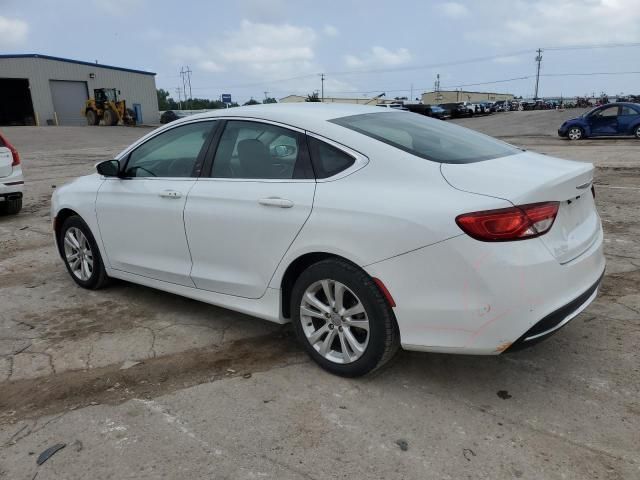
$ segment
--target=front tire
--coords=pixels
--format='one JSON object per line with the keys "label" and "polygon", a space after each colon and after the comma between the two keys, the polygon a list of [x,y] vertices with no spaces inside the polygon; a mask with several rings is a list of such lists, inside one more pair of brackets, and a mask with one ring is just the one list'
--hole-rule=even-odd
{"label": "front tire", "polygon": [[568,139],[573,141],[580,140],[584,138],[584,132],[582,128],[578,127],[571,127],[567,132],[567,137]]}
{"label": "front tire", "polygon": [[81,287],[94,290],[102,288],[108,284],[110,279],[107,275],[97,244],[87,224],[79,216],[75,215],[66,219],[63,224],[58,236],[58,245],[66,267],[73,280]]}
{"label": "front tire", "polygon": [[116,114],[113,110],[107,108],[104,111],[103,117],[103,121],[105,126],[113,126],[117,124],[117,118],[118,118]]}
{"label": "front tire", "polygon": [[381,367],[391,359],[399,348],[399,333],[392,309],[378,287],[367,273],[349,262],[337,259],[328,259],[312,265],[301,274],[294,286],[291,298],[292,323],[298,339],[312,359],[328,372],[347,377],[362,376]]}

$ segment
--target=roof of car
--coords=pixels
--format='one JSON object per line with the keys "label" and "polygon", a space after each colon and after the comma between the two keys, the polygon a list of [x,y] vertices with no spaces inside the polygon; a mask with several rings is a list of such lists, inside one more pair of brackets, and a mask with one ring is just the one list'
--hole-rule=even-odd
{"label": "roof of car", "polygon": [[383,109],[379,107],[353,104],[347,104],[311,102],[297,103],[263,104],[216,110],[190,116],[179,121],[187,121],[196,118],[239,117],[269,120],[306,129],[313,130],[329,120],[347,116],[372,113],[387,113],[394,112],[401,113],[398,109],[391,108]]}

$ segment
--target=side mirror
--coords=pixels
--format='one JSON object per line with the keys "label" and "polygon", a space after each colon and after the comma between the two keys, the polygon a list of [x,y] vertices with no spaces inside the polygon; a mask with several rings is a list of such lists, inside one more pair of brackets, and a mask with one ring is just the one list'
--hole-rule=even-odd
{"label": "side mirror", "polygon": [[120,172],[120,164],[118,160],[108,160],[100,163],[96,165],[96,169],[99,174],[108,177],[118,177]]}

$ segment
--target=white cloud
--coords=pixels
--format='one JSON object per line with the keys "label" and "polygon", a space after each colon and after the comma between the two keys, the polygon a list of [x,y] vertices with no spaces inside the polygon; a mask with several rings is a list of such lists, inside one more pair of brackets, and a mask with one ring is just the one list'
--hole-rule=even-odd
{"label": "white cloud", "polygon": [[601,44],[623,42],[640,42],[640,9],[637,0],[547,0],[524,1],[520,0],[485,0],[482,10],[486,12],[490,6],[493,13],[489,19],[480,15],[476,24],[483,27],[474,29],[465,35],[467,39],[496,46],[523,46],[536,47],[541,46]]}
{"label": "white cloud", "polygon": [[439,10],[446,16],[453,18],[460,18],[466,16],[470,13],[468,9],[465,5],[455,2],[446,2],[438,5]]}
{"label": "white cloud", "polygon": [[375,67],[386,67],[403,65],[411,61],[413,57],[407,48],[399,48],[394,51],[388,49],[380,46],[373,46],[370,51],[359,56],[351,55],[346,55],[344,58],[347,65],[352,68]]}
{"label": "white cloud", "polygon": [[317,37],[314,29],[286,24],[275,24],[257,23],[242,19],[240,27],[206,43],[202,46],[188,45],[178,45],[168,50],[171,57],[178,63],[190,63],[190,65],[208,72],[216,72],[232,69],[270,78],[282,78],[298,74],[308,73],[313,65],[314,47]]}
{"label": "white cloud", "polygon": [[325,25],[323,29],[323,33],[327,36],[331,37],[335,37],[339,35],[339,31],[338,30],[335,26],[331,25]]}
{"label": "white cloud", "polygon": [[5,48],[20,45],[26,40],[28,34],[29,28],[28,24],[22,20],[9,18],[8,17],[0,16],[0,47]]}

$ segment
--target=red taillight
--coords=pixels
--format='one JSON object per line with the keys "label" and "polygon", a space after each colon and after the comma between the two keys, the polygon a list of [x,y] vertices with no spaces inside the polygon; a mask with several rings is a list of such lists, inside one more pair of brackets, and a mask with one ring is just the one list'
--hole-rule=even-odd
{"label": "red taillight", "polygon": [[490,242],[520,240],[537,237],[549,231],[553,224],[559,208],[559,202],[545,202],[487,211],[483,211],[460,215],[456,218],[456,222],[461,229],[470,236],[478,240]]}
{"label": "red taillight", "polygon": [[0,146],[3,146],[7,148],[11,151],[13,160],[12,161],[12,166],[16,166],[20,164],[20,159],[19,154],[16,148],[11,145],[1,134],[0,137]]}
{"label": "red taillight", "polygon": [[12,162],[12,166],[16,166],[20,164],[20,159],[18,151],[12,146],[10,144],[6,144],[7,148],[12,152],[13,161]]}

